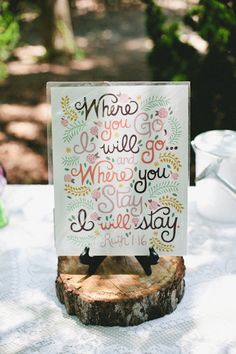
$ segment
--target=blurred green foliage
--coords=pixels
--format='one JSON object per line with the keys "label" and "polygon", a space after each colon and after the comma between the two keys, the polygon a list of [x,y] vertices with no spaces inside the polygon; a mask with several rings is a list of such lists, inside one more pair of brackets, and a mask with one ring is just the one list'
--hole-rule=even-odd
{"label": "blurred green foliage", "polygon": [[236,14],[235,1],[200,0],[198,5],[194,6],[185,17],[185,23],[189,25],[194,31],[198,32],[201,37],[208,42],[208,46],[209,50],[216,49],[219,51],[225,52],[225,50],[234,50],[235,55],[236,43],[235,39],[236,29]]}
{"label": "blurred green foliage", "polygon": [[10,57],[13,49],[15,48],[19,40],[20,36],[19,25],[17,20],[14,16],[9,9],[9,5],[7,1],[2,1],[0,4],[0,79],[3,79],[7,77],[7,69],[5,63]]}
{"label": "blurred green foliage", "polygon": [[[161,81],[176,80],[187,80],[191,81],[191,91],[192,95],[191,104],[191,123],[192,137],[203,131],[214,129],[232,129],[236,130],[236,77],[236,1],[200,0],[198,5],[192,7],[185,17],[183,22],[176,22],[170,23],[164,15],[161,9],[154,0],[141,0],[147,5],[146,10],[146,22],[148,34],[153,42],[153,48],[149,56],[149,60],[152,72],[152,76],[153,80]],[[192,45],[182,42],[180,36],[180,30],[183,25],[188,26],[207,42],[207,49],[206,53],[199,53]]]}

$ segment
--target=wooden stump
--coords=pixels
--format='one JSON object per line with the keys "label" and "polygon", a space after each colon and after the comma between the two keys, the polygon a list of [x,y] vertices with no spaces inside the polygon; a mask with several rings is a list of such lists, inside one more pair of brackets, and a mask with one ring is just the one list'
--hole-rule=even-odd
{"label": "wooden stump", "polygon": [[79,261],[79,257],[58,257],[58,276],[56,280],[56,289],[58,298],[66,307],[68,314],[75,315],[85,324],[112,326],[116,325],[125,326],[136,325],[146,321],[160,317],[172,312],[183,297],[184,289],[184,277],[185,269],[183,257],[160,257],[158,265],[152,266],[152,276],[147,276],[135,258],[136,257],[107,257],[99,267],[95,275],[87,275],[88,266],[83,265]]}

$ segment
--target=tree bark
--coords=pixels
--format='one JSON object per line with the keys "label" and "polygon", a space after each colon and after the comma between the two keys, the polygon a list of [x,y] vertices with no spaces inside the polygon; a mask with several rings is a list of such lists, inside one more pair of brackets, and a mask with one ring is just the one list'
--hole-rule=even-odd
{"label": "tree bark", "polygon": [[68,0],[40,0],[39,4],[41,11],[41,21],[42,35],[43,43],[47,51],[47,56],[50,61],[55,61],[59,57],[63,57],[68,59],[72,58],[75,52],[75,42],[71,19],[70,9],[69,5]]}
{"label": "tree bark", "polygon": [[56,289],[58,298],[66,307],[68,314],[77,315],[84,324],[111,326],[115,325],[126,326],[136,325],[146,321],[160,317],[172,312],[182,298],[184,291],[184,277],[185,269],[183,257],[161,257],[157,265],[152,266],[152,276],[147,276],[137,261],[134,257],[107,257],[99,267],[95,275],[91,276],[87,275],[87,266],[81,264],[78,257],[58,257],[58,276],[56,280]]}

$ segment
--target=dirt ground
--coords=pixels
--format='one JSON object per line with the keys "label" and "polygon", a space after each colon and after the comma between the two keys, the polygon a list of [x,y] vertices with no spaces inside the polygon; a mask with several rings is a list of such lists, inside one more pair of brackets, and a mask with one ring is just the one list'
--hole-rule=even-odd
{"label": "dirt ground", "polygon": [[[152,44],[145,33],[145,14],[143,6],[134,1],[126,5],[105,9],[94,0],[79,0],[77,4],[77,9],[73,16],[73,24],[77,46],[84,52],[84,57],[78,60],[74,60],[68,65],[40,62],[39,58],[46,52],[40,42],[38,18],[32,20],[32,14],[25,15],[26,19],[22,26],[22,43],[14,52],[14,58],[8,64],[9,76],[7,80],[0,84],[0,160],[6,169],[9,183],[48,183],[47,150],[47,124],[50,118],[50,113],[46,95],[46,82],[51,81],[127,81],[150,80],[151,77],[147,62],[147,54],[151,48]],[[177,9],[170,8],[170,1],[162,0],[163,6],[170,15],[180,13],[186,9],[181,7],[181,3],[186,5],[186,1],[175,1],[179,3]]]}

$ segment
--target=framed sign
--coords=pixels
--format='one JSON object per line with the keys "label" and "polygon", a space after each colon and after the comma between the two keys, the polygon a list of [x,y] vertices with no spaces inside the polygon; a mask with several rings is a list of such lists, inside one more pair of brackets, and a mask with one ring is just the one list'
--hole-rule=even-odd
{"label": "framed sign", "polygon": [[70,256],[79,254],[88,246],[92,255],[149,255],[149,247],[154,247],[159,255],[182,255],[186,253],[187,200],[188,174],[188,146],[189,82],[167,83],[118,82],[116,83],[48,83],[52,114],[52,139],[53,173],[55,200],[55,234],[57,254]]}

